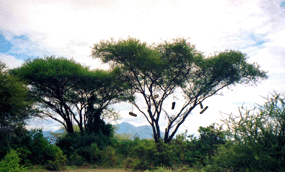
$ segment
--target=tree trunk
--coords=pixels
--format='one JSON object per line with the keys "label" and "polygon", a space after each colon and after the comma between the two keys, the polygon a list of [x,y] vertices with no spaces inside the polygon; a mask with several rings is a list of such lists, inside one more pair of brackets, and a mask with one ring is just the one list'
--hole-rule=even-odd
{"label": "tree trunk", "polygon": [[88,114],[87,121],[87,125],[86,130],[91,133],[94,132],[96,133],[99,132],[101,124],[101,118],[100,118],[102,111],[102,109],[95,109],[92,107],[91,106],[88,110],[87,116]]}
{"label": "tree trunk", "polygon": [[67,132],[70,133],[74,133],[74,131],[73,127],[72,122],[68,120],[67,122],[66,120]]}

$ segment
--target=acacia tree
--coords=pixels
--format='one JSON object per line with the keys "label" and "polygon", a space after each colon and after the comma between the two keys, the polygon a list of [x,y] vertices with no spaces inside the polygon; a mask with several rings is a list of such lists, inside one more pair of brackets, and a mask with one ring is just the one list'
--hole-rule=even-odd
{"label": "acacia tree", "polygon": [[103,122],[100,117],[103,110],[106,110],[110,104],[125,98],[123,91],[126,85],[122,84],[117,76],[116,70],[110,71],[106,71],[96,70],[92,71],[78,63],[74,61],[63,58],[57,58],[53,57],[47,57],[43,59],[38,58],[33,60],[28,60],[19,68],[12,70],[11,73],[20,77],[28,82],[31,94],[37,101],[42,110],[41,115],[43,117],[48,117],[62,124],[68,133],[74,133],[73,124],[75,121],[79,127],[80,131],[99,132],[99,127]]}
{"label": "acacia tree", "polygon": [[[131,89],[129,92],[132,96],[136,93],[142,95],[145,105],[139,104],[134,100],[130,102],[144,115],[148,122],[152,127],[155,142],[158,142],[161,137],[159,121],[162,115],[166,116],[168,122],[163,139],[165,143],[170,142],[179,128],[196,106],[201,105],[204,100],[214,95],[219,91],[228,86],[239,84],[246,84],[255,83],[261,79],[266,78],[266,73],[260,69],[257,64],[249,64],[246,60],[246,55],[238,51],[231,50],[222,52],[206,58],[189,43],[184,39],[175,39],[170,42],[166,41],[160,44],[149,45],[133,38],[129,38],[125,40],[116,41],[112,40],[108,41],[102,41],[94,45],[92,49],[92,54],[94,58],[99,58],[105,63],[109,62],[113,68],[118,67],[122,70],[122,78],[129,82]],[[177,91],[181,89],[185,98],[185,102],[180,111],[173,115],[163,107],[166,99]],[[142,107],[146,107],[146,112]]]}

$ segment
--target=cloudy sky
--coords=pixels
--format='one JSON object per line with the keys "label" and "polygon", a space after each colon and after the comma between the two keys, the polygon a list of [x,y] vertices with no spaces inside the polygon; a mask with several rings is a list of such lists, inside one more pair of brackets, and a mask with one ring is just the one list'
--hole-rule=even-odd
{"label": "cloudy sky", "polygon": [[[204,52],[205,56],[228,49],[240,50],[248,55],[250,63],[257,62],[263,70],[268,71],[268,79],[259,83],[256,87],[238,86],[223,90],[223,96],[215,96],[204,102],[210,107],[204,114],[200,115],[198,110],[194,111],[182,127],[180,131],[188,129],[189,133],[194,133],[199,126],[206,126],[221,119],[220,112],[238,114],[238,108],[242,105],[250,107],[257,103],[261,104],[269,93],[274,91],[282,92],[285,81],[284,77],[285,71],[285,0],[202,0],[198,1],[184,0],[87,0],[83,1],[75,0],[22,0],[14,1],[0,0],[0,60],[6,63],[9,68],[19,67],[26,59],[54,55],[58,57],[63,56],[67,58],[73,58],[77,61],[93,69],[98,68],[103,69],[107,67],[97,60],[90,57],[92,45],[103,39],[134,37],[151,44],[179,37],[187,38],[199,50]],[[122,118],[119,122],[125,121],[137,126],[148,124],[141,114],[138,118],[133,118],[127,114],[133,108],[128,104],[121,104],[113,107],[118,110]],[[49,122],[34,121],[30,126],[39,126],[45,129],[49,127],[57,128],[59,124]]]}

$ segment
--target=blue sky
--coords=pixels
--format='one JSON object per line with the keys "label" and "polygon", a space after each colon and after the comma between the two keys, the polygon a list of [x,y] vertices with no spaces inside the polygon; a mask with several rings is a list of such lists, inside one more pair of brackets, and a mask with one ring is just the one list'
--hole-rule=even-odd
{"label": "blue sky", "polygon": [[[197,1],[181,0],[174,1],[170,0],[110,0],[102,1],[98,0],[90,1],[61,0],[35,1],[22,0],[17,2],[13,1],[0,0],[0,60],[6,63],[9,68],[19,67],[26,59],[54,55],[73,59],[93,69],[97,68],[104,69],[108,66],[90,57],[92,45],[103,39],[135,37],[148,43],[159,42],[179,37],[189,38],[189,42],[196,45],[197,49],[204,52],[205,56],[228,49],[240,50],[248,55],[248,62],[257,62],[264,70],[268,71],[269,79],[260,83],[256,87],[238,86],[223,90],[224,96],[216,96],[209,99],[204,103],[209,105],[209,109],[201,116],[196,110],[187,120],[180,131],[187,129],[191,133],[195,132],[199,126],[206,126],[221,119],[220,112],[237,114],[239,106],[244,105],[251,106],[255,103],[261,103],[265,101],[260,96],[266,97],[271,91],[283,92],[285,83],[285,46],[284,42],[285,34],[285,0],[254,0],[250,1],[242,0],[222,0],[218,1],[206,0]],[[135,125],[148,125],[142,114],[134,119],[127,114],[131,109],[131,105],[123,103],[113,107],[119,111],[122,118],[119,122],[125,121]],[[40,126],[47,130],[47,125],[55,130],[60,126],[56,123],[36,120],[28,126],[33,127]]]}
{"label": "blue sky", "polygon": [[3,54],[4,54],[10,51],[12,44],[8,41],[5,39],[3,35],[0,35],[0,53]]}

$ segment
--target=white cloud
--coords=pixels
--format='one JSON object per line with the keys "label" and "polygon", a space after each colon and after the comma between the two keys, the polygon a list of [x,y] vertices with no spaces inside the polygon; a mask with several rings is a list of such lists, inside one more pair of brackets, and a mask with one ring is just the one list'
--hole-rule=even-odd
{"label": "white cloud", "polygon": [[12,69],[13,68],[20,67],[22,65],[23,61],[21,60],[19,60],[14,57],[9,55],[3,54],[0,53],[0,61],[5,63],[6,64],[8,68]]}
{"label": "white cloud", "polygon": [[46,119],[35,118],[31,119],[27,121],[27,126],[25,127],[29,130],[34,129],[42,129],[44,131],[51,131],[53,132],[58,130],[63,127],[64,127],[64,126],[58,123],[56,123],[52,120],[50,119]]}
{"label": "white cloud", "polygon": [[[22,1],[16,4],[1,2],[7,11],[3,11],[6,15],[0,18],[0,23],[6,23],[1,27],[12,40],[12,35],[27,35],[41,53],[46,51],[51,53],[76,57],[80,54],[89,55],[91,50],[86,51],[92,44],[97,42],[102,39],[107,39],[111,37],[120,38],[125,38],[130,35],[151,43],[160,41],[160,39],[170,39],[179,36],[189,38],[203,51],[211,52],[223,50],[227,48],[239,48],[242,46],[250,45],[250,40],[243,34],[246,32],[251,32],[256,30],[261,33],[267,33],[268,29],[264,31],[260,28],[265,28],[266,17],[257,1],[252,1],[249,3],[231,3],[224,1],[196,1],[195,3],[187,1],[115,1],[103,4],[100,0],[85,4],[66,0],[64,1],[38,1],[35,3],[27,3],[30,1]],[[87,48],[81,50],[79,43]],[[75,42],[77,45],[71,47]]]}

